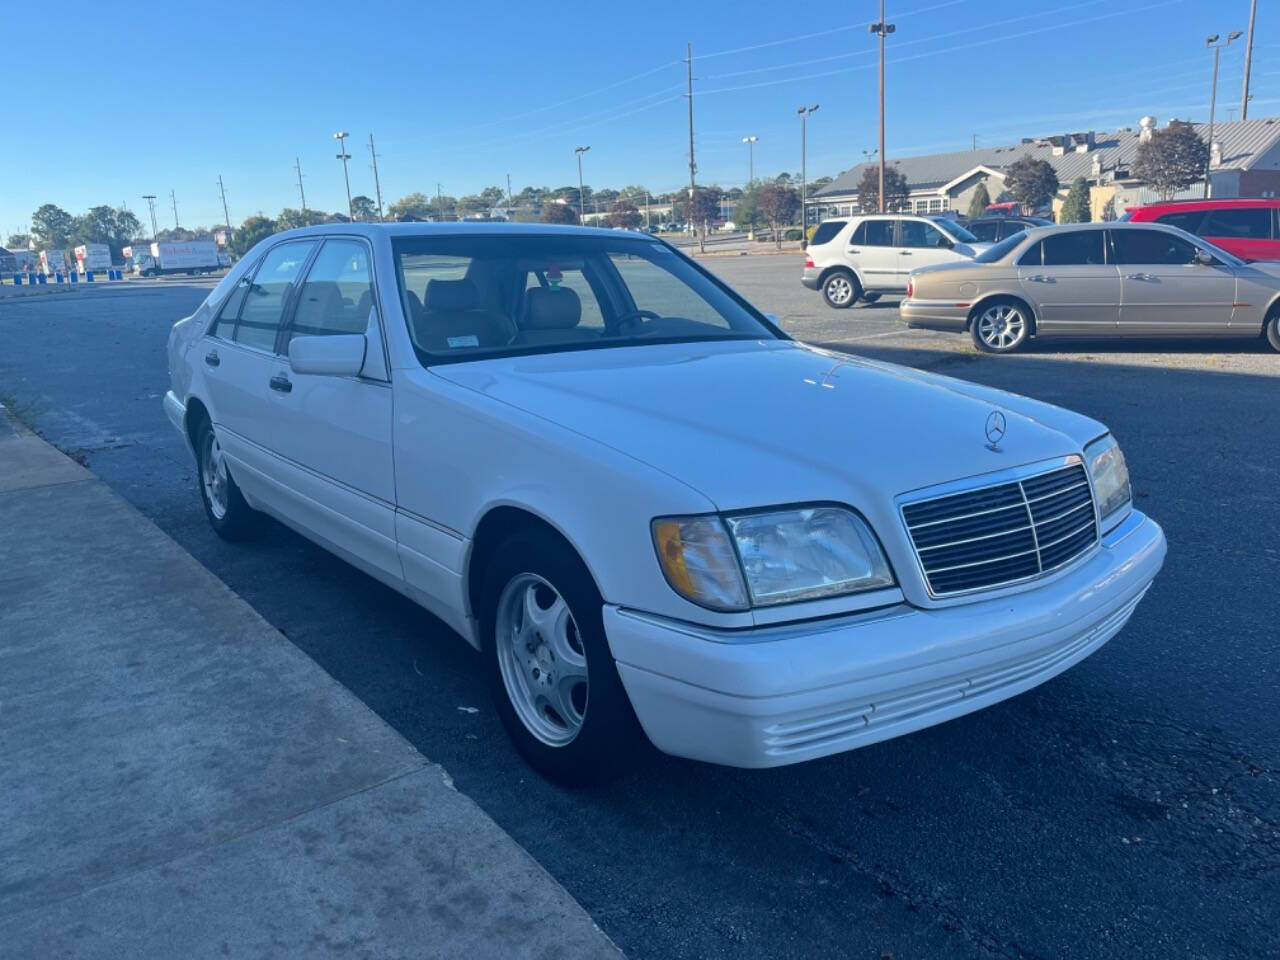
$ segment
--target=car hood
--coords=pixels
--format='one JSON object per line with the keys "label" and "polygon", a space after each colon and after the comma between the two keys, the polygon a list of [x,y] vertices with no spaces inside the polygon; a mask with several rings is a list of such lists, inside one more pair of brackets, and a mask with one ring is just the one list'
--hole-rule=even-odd
{"label": "car hood", "polygon": [[[945,377],[785,341],[734,341],[640,346],[543,354],[432,367],[436,375],[621,451],[692,486],[723,510],[819,499],[881,502],[913,489],[1077,452],[1106,429],[1095,421],[1054,406]],[[985,425],[993,409],[1004,413],[1008,428],[997,452],[988,449]]]}
{"label": "car hood", "polygon": [[967,242],[957,242],[952,249],[956,252],[971,258],[976,256],[994,245],[989,242],[976,241],[971,243]]}

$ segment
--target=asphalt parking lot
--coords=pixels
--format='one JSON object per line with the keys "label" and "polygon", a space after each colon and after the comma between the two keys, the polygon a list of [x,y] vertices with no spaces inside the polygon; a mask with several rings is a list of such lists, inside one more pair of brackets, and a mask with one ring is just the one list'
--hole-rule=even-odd
{"label": "asphalt parking lot", "polygon": [[[168,326],[197,305],[212,283],[187,281],[0,302],[0,398],[40,432],[100,475],[430,758],[562,883],[630,957],[773,957],[1263,957],[1280,955],[1280,639],[1275,584],[1280,568],[1280,357],[1258,344],[1047,343],[1011,358],[979,355],[959,336],[904,330],[892,302],[834,312],[798,283],[799,255],[708,258],[705,262],[801,340],[962,377],[1081,410],[1109,424],[1126,450],[1138,505],[1164,525],[1170,546],[1166,567],[1125,631],[1091,658],[1031,693],[951,723],[846,755],[773,771],[737,771],[645,753],[634,774],[608,787],[575,794],[531,775],[509,746],[489,703],[478,660],[463,642],[422,610],[282,527],[247,547],[225,544],[209,531],[197,497],[193,464],[161,411]],[[894,418],[893,409],[868,409],[867,417]]]}

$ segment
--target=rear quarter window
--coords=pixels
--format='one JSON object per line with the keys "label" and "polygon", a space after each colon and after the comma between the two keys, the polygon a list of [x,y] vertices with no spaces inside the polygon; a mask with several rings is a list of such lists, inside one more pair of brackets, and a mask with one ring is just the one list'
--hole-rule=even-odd
{"label": "rear quarter window", "polygon": [[1200,225],[1205,216],[1205,211],[1180,211],[1161,215],[1156,218],[1155,222],[1181,229],[1194,234],[1198,234]]}
{"label": "rear quarter window", "polygon": [[844,228],[847,224],[847,221],[826,221],[819,224],[815,230],[809,245],[819,245],[827,243],[834,239]]}

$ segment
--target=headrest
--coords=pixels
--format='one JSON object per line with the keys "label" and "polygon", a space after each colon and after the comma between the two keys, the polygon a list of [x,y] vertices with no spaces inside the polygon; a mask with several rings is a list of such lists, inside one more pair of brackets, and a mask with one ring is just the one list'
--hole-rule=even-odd
{"label": "headrest", "polygon": [[478,289],[472,280],[465,278],[456,280],[431,279],[425,288],[424,309],[428,312],[457,312],[475,309],[479,301]]}
{"label": "headrest", "polygon": [[552,288],[535,287],[526,291],[526,308],[522,328],[530,330],[566,329],[574,328],[581,320],[581,301],[576,292],[566,287]]}

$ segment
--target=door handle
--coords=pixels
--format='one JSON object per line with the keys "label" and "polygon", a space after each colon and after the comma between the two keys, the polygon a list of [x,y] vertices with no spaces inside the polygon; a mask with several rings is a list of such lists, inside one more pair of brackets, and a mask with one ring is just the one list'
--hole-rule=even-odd
{"label": "door handle", "polygon": [[909,251],[900,251],[900,255],[903,256],[910,256],[913,254]]}
{"label": "door handle", "polygon": [[853,254],[860,254],[862,250],[853,248],[849,248],[848,253]]}
{"label": "door handle", "polygon": [[1046,282],[1050,283],[1054,282],[1052,277],[1044,275],[1033,275],[1026,278],[1029,281],[1042,282]]}
{"label": "door handle", "polygon": [[1154,279],[1151,274],[1143,273],[1133,274],[1125,275],[1124,279],[1135,280],[1149,280]]}
{"label": "door handle", "polygon": [[217,367],[220,363],[220,359],[216,351],[217,350],[211,350],[205,355],[204,360],[207,365],[211,367]]}
{"label": "door handle", "polygon": [[286,393],[292,391],[292,385],[288,378],[282,375],[274,375],[269,380],[269,384],[270,388],[279,392]]}

